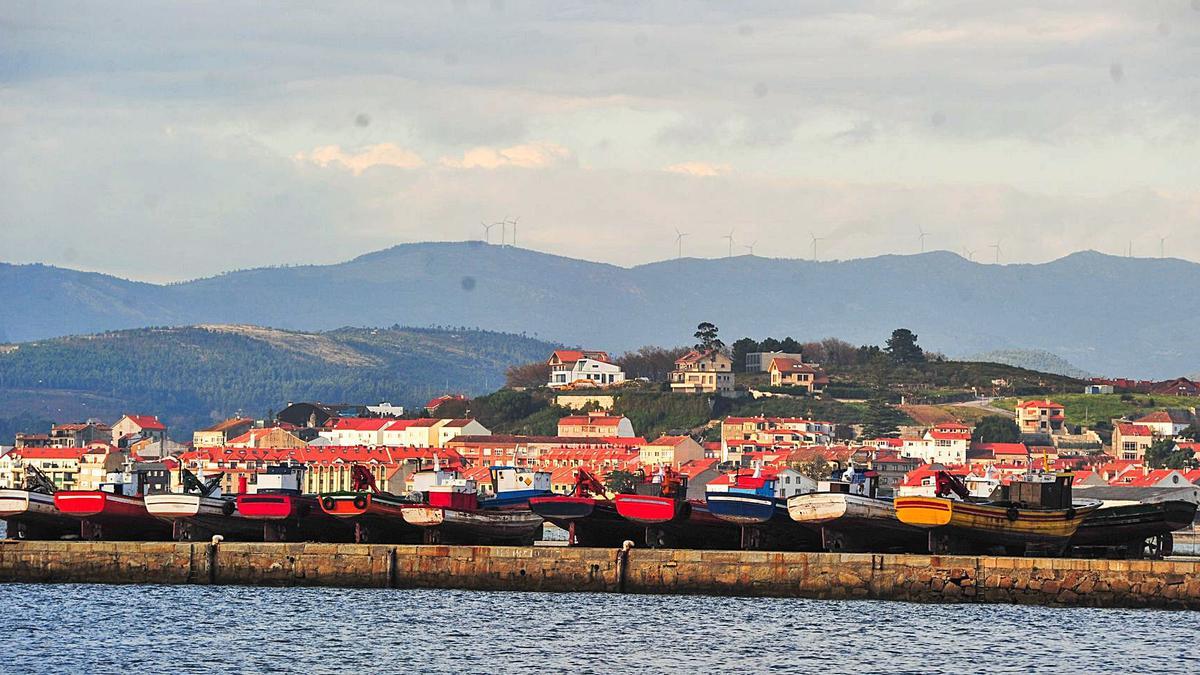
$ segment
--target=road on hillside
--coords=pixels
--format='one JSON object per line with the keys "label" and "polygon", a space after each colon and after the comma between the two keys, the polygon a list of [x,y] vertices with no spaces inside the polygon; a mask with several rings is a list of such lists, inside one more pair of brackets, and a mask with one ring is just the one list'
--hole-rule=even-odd
{"label": "road on hillside", "polygon": [[993,406],[992,403],[995,399],[994,397],[984,397],[970,401],[950,404],[954,406],[977,408],[993,414],[999,415],[1011,418],[1015,416],[1014,412]]}

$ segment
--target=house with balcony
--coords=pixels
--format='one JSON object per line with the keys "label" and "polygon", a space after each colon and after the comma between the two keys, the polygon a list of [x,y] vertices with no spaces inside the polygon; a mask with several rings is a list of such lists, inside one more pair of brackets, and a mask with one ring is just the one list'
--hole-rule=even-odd
{"label": "house with balcony", "polygon": [[1065,433],[1065,409],[1063,405],[1047,400],[1034,400],[1024,401],[1018,400],[1015,410],[1015,420],[1022,434],[1041,435],[1052,435]]}
{"label": "house with balcony", "polygon": [[1146,449],[1152,445],[1155,439],[1155,433],[1151,427],[1139,424],[1119,422],[1114,425],[1112,437],[1112,455],[1119,460],[1136,460],[1141,462],[1144,458]]}
{"label": "house with balcony", "polygon": [[734,388],[734,375],[732,371],[732,358],[718,350],[693,350],[675,361],[675,369],[669,376],[671,391],[678,393],[731,393]]}
{"label": "house with balcony", "polygon": [[830,381],[823,371],[813,365],[805,364],[797,359],[781,357],[772,358],[768,368],[771,386],[778,387],[797,387],[806,389],[809,394],[818,393],[824,390]]}
{"label": "house with balcony", "polygon": [[591,386],[608,386],[625,382],[625,373],[620,367],[612,363],[608,354],[604,351],[592,350],[555,350],[547,361],[550,371],[548,387],[554,389],[580,385]]}

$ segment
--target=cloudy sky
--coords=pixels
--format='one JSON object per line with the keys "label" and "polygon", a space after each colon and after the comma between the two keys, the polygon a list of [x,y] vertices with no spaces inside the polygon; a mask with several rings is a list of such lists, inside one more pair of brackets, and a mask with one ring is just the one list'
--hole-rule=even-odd
{"label": "cloudy sky", "polygon": [[684,256],[726,256],[732,227],[735,254],[808,258],[815,236],[821,259],[918,252],[923,228],[928,249],[948,249],[993,263],[999,241],[1001,262],[1047,261],[1079,249],[1200,259],[1200,0],[1041,2],[901,2],[595,3],[490,1],[289,3],[5,1],[0,14],[0,261],[44,262],[161,282],[262,265],[337,261],[401,242],[483,238],[481,223],[519,217],[518,245],[627,266],[676,255],[676,228],[686,232]]}

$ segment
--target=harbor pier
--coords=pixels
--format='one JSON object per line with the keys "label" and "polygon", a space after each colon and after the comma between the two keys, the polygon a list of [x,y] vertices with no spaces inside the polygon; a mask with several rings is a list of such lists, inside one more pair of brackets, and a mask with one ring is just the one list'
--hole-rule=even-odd
{"label": "harbor pier", "polygon": [[967,603],[1009,603],[1072,606],[1200,609],[1200,562],[1165,561],[742,551],[479,546],[424,546],[298,543],[209,543],[0,541],[0,582],[200,584],[406,588],[440,588],[518,591],[696,594]]}

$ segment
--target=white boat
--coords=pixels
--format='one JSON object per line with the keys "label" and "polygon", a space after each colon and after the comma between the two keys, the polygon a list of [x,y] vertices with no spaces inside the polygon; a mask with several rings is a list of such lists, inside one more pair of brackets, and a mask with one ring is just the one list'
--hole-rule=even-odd
{"label": "white boat", "polygon": [[926,551],[927,535],[923,530],[900,522],[896,516],[896,510],[892,500],[875,496],[877,486],[874,472],[859,472],[851,468],[842,474],[842,480],[819,481],[817,492],[792,496],[787,503],[789,516],[796,521],[820,530],[823,549],[830,551]]}
{"label": "white boat", "polygon": [[80,525],[78,520],[63,515],[55,506],[53,495],[21,489],[1,489],[0,494],[0,519],[7,521],[7,538],[38,539],[56,539],[69,534],[79,535]]}
{"label": "white boat", "polygon": [[243,518],[237,510],[235,499],[187,493],[156,493],[145,496],[145,505],[148,512],[155,517],[173,524],[173,537],[180,541],[207,540],[217,533],[228,539],[254,540],[262,538],[262,522]]}

